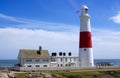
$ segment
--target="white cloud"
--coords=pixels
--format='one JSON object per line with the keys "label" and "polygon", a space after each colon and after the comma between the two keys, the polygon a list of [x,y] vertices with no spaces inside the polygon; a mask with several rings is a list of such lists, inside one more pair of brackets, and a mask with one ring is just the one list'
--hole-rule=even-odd
{"label": "white cloud", "polygon": [[115,16],[111,17],[110,16],[110,20],[111,20],[115,23],[116,23],[120,24],[120,10]]}
{"label": "white cloud", "polygon": [[110,58],[108,59],[116,58],[120,58],[119,55],[120,57],[120,52],[119,54],[120,48],[119,50],[120,42],[120,32],[111,30],[103,29],[96,29],[94,30],[93,31],[93,42],[94,56],[96,58]]}
{"label": "white cloud", "polygon": [[[38,49],[39,44],[40,45],[43,46],[43,49],[47,49],[51,52],[61,52],[59,51],[67,52],[71,51],[73,55],[76,55],[77,57],[79,48],[78,45],[79,41],[79,33],[77,32],[73,32],[69,31],[63,32],[50,31],[42,30],[43,29],[39,30],[26,29],[10,28],[0,28],[0,58],[4,58],[2,59],[9,58],[16,58],[19,51],[19,49]],[[93,34],[93,44],[94,58],[119,58],[120,55],[119,50],[120,52],[119,48],[120,44],[119,45],[120,39],[120,32],[109,30],[98,29],[94,29],[92,30]]]}
{"label": "white cloud", "polygon": [[[39,45],[43,46],[43,49],[47,49],[51,52],[56,52],[63,51],[67,52],[72,51],[75,56],[78,51],[77,46],[78,35],[72,32],[55,32],[51,31],[39,30],[23,29],[13,28],[1,28],[0,31],[0,39],[1,37],[0,42],[1,43],[0,46],[1,46],[0,49],[0,54],[3,54],[2,56],[0,55],[0,58],[16,58],[19,51],[19,49],[37,49]],[[6,54],[8,54],[9,52],[9,55],[6,56]],[[5,53],[2,53],[3,52]]]}

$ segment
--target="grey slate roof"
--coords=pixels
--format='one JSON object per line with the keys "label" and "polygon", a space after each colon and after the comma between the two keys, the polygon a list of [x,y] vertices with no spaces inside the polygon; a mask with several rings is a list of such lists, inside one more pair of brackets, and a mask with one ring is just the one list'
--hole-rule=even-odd
{"label": "grey slate roof", "polygon": [[42,50],[40,55],[38,52],[38,50],[31,50],[21,49],[20,52],[20,57],[23,58],[29,58],[27,59],[32,58],[36,58],[41,59],[46,58],[50,58],[50,54],[49,54],[48,50]]}

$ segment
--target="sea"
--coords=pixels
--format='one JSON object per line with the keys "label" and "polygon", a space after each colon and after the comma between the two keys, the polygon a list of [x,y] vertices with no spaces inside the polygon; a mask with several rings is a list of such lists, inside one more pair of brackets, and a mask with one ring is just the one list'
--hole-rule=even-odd
{"label": "sea", "polygon": [[[4,67],[15,66],[13,65],[17,64],[17,60],[0,60],[0,67]],[[95,65],[97,62],[110,62],[114,64],[115,65],[120,66],[120,59],[95,59],[94,62]]]}

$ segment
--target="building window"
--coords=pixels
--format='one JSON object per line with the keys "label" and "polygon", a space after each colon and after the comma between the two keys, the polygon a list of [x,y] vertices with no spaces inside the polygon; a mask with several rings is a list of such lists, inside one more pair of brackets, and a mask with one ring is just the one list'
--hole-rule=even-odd
{"label": "building window", "polygon": [[31,65],[27,65],[27,67],[33,67]]}
{"label": "building window", "polygon": [[61,68],[63,66],[61,63]]}
{"label": "building window", "polygon": [[67,63],[67,58],[65,59],[66,61]]}
{"label": "building window", "polygon": [[71,59],[70,57],[70,61],[71,63]]}
{"label": "building window", "polygon": [[47,67],[47,65],[43,65],[43,67]]}
{"label": "building window", "polygon": [[54,58],[53,57],[51,61],[53,62],[56,62],[56,59]]}
{"label": "building window", "polygon": [[69,65],[65,64],[66,67]]}
{"label": "building window", "polygon": [[68,64],[69,68],[71,65],[72,64]]}
{"label": "building window", "polygon": [[46,59],[46,62],[50,61],[48,60],[50,59]]}
{"label": "building window", "polygon": [[32,62],[32,59],[29,59],[29,62]]}
{"label": "building window", "polygon": [[34,61],[38,62],[41,60],[37,59]]}
{"label": "building window", "polygon": [[45,59],[42,60],[45,61]]}
{"label": "building window", "polygon": [[44,62],[48,62],[50,60],[48,59],[43,59]]}
{"label": "building window", "polygon": [[36,67],[40,67],[40,65],[36,65]]}
{"label": "building window", "polygon": [[28,62],[28,60],[25,61]]}
{"label": "building window", "polygon": [[26,59],[26,62],[32,62],[32,59]]}
{"label": "building window", "polygon": [[60,58],[61,63],[62,62],[62,58]]}

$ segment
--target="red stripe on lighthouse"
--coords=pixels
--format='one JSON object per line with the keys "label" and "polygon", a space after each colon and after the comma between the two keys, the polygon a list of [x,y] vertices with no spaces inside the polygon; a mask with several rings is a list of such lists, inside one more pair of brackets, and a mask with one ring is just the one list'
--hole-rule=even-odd
{"label": "red stripe on lighthouse", "polygon": [[92,48],[92,43],[91,32],[80,32],[80,35],[79,38],[80,36],[79,40],[80,38],[79,42],[80,40],[79,44],[79,48]]}

